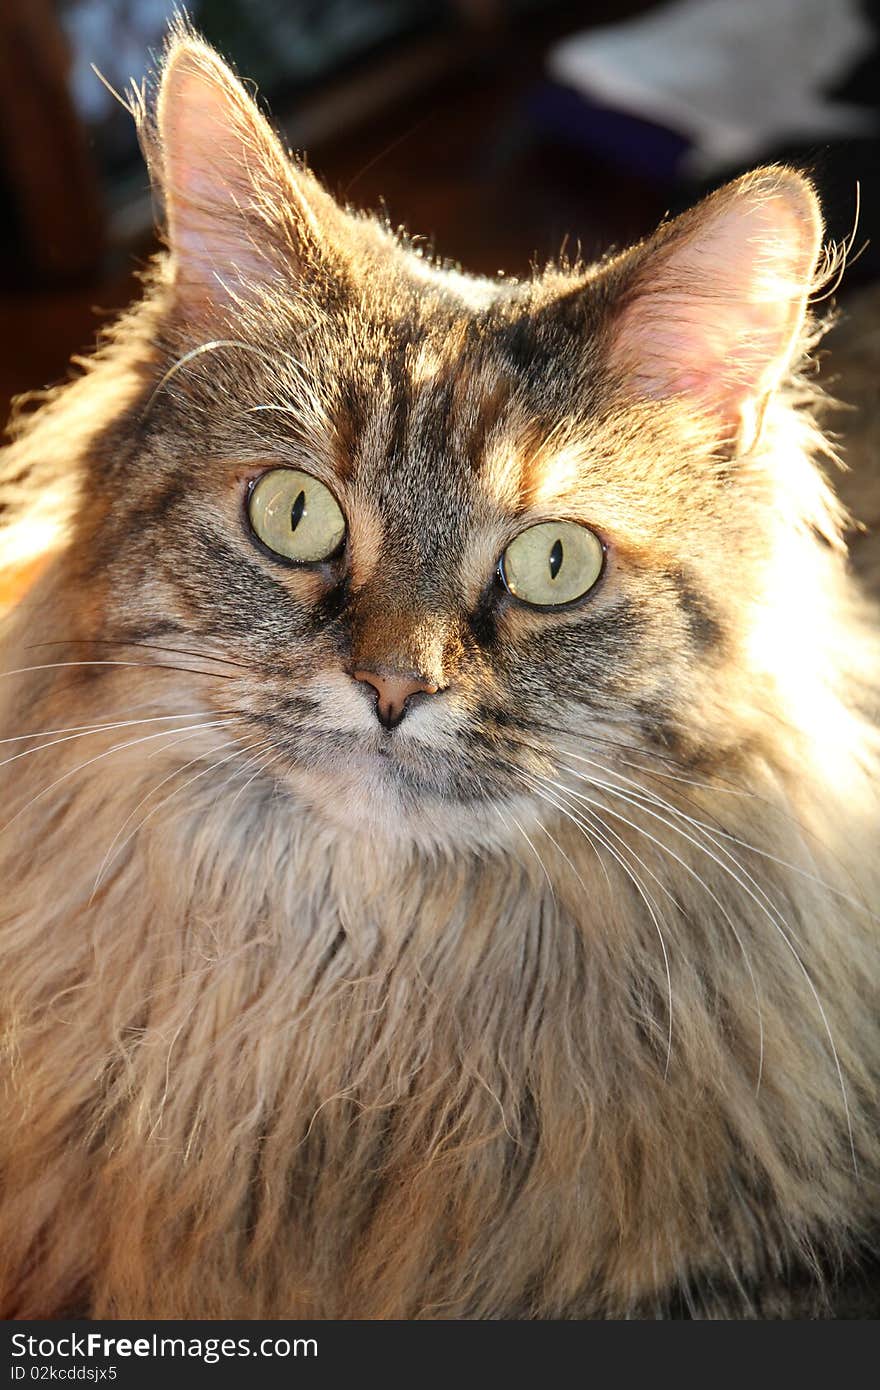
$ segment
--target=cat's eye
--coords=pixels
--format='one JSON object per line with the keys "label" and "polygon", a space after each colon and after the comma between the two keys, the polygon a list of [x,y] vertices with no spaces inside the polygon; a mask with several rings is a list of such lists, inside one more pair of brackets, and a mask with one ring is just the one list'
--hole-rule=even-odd
{"label": "cat's eye", "polygon": [[499,565],[500,578],[510,594],[525,603],[538,608],[557,608],[573,603],[586,596],[600,578],[604,564],[604,546],[596,534],[585,526],[568,521],[539,523],[520,533],[505,549]]}
{"label": "cat's eye", "polygon": [[327,560],[337,552],[345,536],[346,524],[342,511],[329,489],[311,475],[294,469],[274,469],[258,479],[251,490],[248,502],[248,515],[251,527],[260,541],[272,551],[289,560],[305,564]]}

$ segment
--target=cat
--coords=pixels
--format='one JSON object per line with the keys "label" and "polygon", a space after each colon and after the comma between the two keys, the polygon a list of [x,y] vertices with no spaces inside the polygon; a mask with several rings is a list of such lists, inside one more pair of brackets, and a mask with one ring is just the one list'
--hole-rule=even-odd
{"label": "cat", "polygon": [[479,280],[431,259],[380,221],[344,208],[284,148],[228,66],[190,30],[171,34],[154,89],[132,102],[168,238],[134,305],[75,379],[20,418],[2,468],[5,522],[63,515],[66,529],[49,563],[2,627],[0,1264],[0,1307],[8,1318],[468,1318],[795,1317],[876,1312],[867,1280],[878,1248],[878,606],[849,569],[810,353],[822,330],[811,307],[838,269],[809,179],[783,166],[757,169],[598,265],[552,265],[525,282]]}

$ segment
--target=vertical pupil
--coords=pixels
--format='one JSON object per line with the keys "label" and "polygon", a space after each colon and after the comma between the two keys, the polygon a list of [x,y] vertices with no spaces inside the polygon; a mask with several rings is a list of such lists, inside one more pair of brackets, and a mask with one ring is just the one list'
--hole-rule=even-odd
{"label": "vertical pupil", "polygon": [[295,532],[302,518],[305,511],[306,499],[304,490],[301,490],[295,500],[291,510],[291,531]]}
{"label": "vertical pupil", "polygon": [[549,559],[549,564],[551,579],[556,579],[561,568],[564,556],[563,551],[563,546],[561,540],[557,539],[554,544],[550,552]]}

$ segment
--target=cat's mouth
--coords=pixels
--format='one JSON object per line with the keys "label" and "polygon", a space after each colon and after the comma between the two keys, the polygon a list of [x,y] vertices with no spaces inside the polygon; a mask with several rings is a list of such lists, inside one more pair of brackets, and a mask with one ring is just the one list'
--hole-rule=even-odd
{"label": "cat's mouth", "polygon": [[423,748],[411,740],[404,741],[392,732],[382,731],[350,748],[339,748],[338,759],[347,769],[371,782],[375,780],[383,787],[397,791],[403,798],[439,796],[446,798],[457,795],[457,784],[460,780],[455,774],[455,760],[439,759],[435,751],[428,746]]}
{"label": "cat's mouth", "polygon": [[295,797],[337,832],[378,837],[390,847],[415,842],[440,849],[467,844],[475,848],[496,843],[510,831],[503,817],[505,807],[511,806],[521,823],[529,819],[528,791],[514,767],[501,766],[484,750],[451,746],[441,749],[414,739],[396,739],[392,736],[357,739],[348,735],[311,742],[308,748],[299,747],[295,763],[289,763],[285,778]]}
{"label": "cat's mouth", "polygon": [[294,773],[306,773],[311,784],[322,777],[337,795],[349,793],[359,800],[375,797],[397,804],[402,811],[421,808],[427,803],[474,804],[509,794],[510,778],[503,779],[508,785],[502,786],[497,772],[484,765],[479,750],[459,747],[453,742],[442,748],[411,738],[403,738],[395,731],[380,730],[365,737],[346,734],[324,735],[298,747]]}

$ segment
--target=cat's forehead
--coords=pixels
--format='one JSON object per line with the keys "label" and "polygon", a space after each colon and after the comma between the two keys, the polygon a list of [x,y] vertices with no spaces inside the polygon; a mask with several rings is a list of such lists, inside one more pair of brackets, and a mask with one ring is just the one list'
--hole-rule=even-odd
{"label": "cat's forehead", "polygon": [[[458,287],[398,314],[389,310],[365,330],[356,322],[329,375],[325,358],[323,387],[334,401],[329,413],[337,440],[335,464],[343,478],[371,486],[377,497],[392,507],[409,493],[427,496],[435,509],[486,496],[505,511],[524,510],[552,489],[553,479],[563,473],[570,482],[570,466],[559,467],[567,439],[589,408],[583,389],[584,363],[583,342],[540,320],[527,296],[494,285],[491,299],[487,288],[462,276],[463,285],[475,284],[476,305]],[[575,411],[574,391],[582,397]]]}

